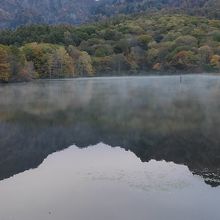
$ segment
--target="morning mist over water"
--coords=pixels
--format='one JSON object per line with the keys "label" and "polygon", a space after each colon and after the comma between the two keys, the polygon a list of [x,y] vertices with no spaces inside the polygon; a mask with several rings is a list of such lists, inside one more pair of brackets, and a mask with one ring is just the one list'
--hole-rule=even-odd
{"label": "morning mist over water", "polygon": [[[134,219],[143,220],[147,215],[151,219],[209,219],[218,220],[220,215],[218,207],[220,195],[220,120],[219,116],[220,104],[220,78],[216,76],[196,75],[181,76],[123,77],[89,78],[68,80],[49,80],[26,83],[5,85],[0,88],[0,177],[1,207],[0,218],[6,219],[71,219],[75,216],[77,220],[86,219]],[[27,211],[22,204],[26,204]]]}

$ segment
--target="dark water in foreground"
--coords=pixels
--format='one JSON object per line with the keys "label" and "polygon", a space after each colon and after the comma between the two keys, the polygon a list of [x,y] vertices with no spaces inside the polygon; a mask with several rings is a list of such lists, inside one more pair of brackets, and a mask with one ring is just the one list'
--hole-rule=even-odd
{"label": "dark water in foreground", "polygon": [[220,220],[220,114],[220,78],[213,76],[198,76],[190,75],[184,76],[181,84],[179,76],[155,77],[135,77],[82,79],[55,81],[42,81],[25,84],[15,84],[0,87],[0,219],[33,220],[62,219],[91,220],[146,220],[175,220],[184,219],[194,220],[209,219]]}

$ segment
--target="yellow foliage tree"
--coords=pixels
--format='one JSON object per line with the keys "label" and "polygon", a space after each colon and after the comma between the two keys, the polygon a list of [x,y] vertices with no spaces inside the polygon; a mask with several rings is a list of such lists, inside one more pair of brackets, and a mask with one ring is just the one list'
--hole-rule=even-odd
{"label": "yellow foliage tree", "polygon": [[10,75],[10,68],[9,59],[8,55],[9,56],[7,51],[4,47],[0,47],[0,81],[6,82],[9,81],[11,73]]}
{"label": "yellow foliage tree", "polygon": [[213,55],[211,59],[211,64],[214,68],[219,69],[220,69],[220,55]]}
{"label": "yellow foliage tree", "polygon": [[83,51],[84,52],[81,52],[77,63],[76,64],[77,73],[80,75],[86,75],[91,76],[95,73],[94,72],[92,64],[92,61],[90,56],[87,52]]}
{"label": "yellow foliage tree", "polygon": [[49,76],[50,78],[55,77],[69,77],[74,76],[74,65],[73,61],[67,52],[64,47],[58,47],[60,48],[56,49],[53,53],[48,55],[48,61]]}

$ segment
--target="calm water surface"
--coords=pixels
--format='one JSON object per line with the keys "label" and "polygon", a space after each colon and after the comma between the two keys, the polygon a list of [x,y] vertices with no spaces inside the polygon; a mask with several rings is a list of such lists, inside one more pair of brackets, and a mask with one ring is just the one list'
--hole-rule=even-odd
{"label": "calm water surface", "polygon": [[41,81],[25,84],[14,84],[0,87],[0,220],[50,220],[70,219],[83,220],[163,220],[220,220],[220,116],[220,78],[215,76],[189,75],[184,76],[180,84],[180,76],[152,77],[137,77],[99,78],[51,81]]}

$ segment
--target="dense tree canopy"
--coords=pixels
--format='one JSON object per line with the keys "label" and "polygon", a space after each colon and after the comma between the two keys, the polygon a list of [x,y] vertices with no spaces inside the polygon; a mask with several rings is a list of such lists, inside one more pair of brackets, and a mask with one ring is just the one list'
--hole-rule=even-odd
{"label": "dense tree canopy", "polygon": [[0,69],[0,79],[6,81],[11,79],[24,78],[55,78],[107,74],[130,74],[145,73],[153,71],[166,72],[173,72],[177,71],[190,72],[219,71],[220,67],[220,20],[210,20],[205,18],[185,15],[160,15],[155,13],[150,15],[125,16],[124,15],[96,23],[79,26],[62,25],[58,26],[36,25],[21,27],[14,30],[4,30],[0,32]]}

